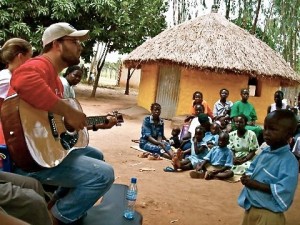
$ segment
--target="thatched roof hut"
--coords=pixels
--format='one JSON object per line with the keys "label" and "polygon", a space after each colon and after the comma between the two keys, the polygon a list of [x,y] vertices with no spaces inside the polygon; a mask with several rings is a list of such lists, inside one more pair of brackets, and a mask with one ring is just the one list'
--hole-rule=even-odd
{"label": "thatched roof hut", "polygon": [[[148,40],[129,54],[123,61],[126,67],[131,68],[142,68],[141,82],[145,76],[154,76],[161,77],[161,67],[178,67],[180,84],[183,80],[181,79],[196,75],[189,84],[185,83],[185,88],[191,89],[190,93],[196,90],[200,90],[204,93],[204,97],[212,107],[214,103],[218,98],[218,90],[214,90],[224,85],[230,89],[230,97],[233,91],[235,98],[230,100],[240,100],[239,93],[240,89],[249,85],[248,79],[258,79],[259,93],[256,97],[271,96],[258,101],[265,101],[265,105],[273,103],[273,93],[283,85],[298,85],[300,82],[300,77],[289,65],[283,58],[266,44],[246,31],[226,19],[218,13],[209,13],[166,30],[162,32],[155,37]],[[181,103],[181,97],[179,96],[176,104],[175,115],[187,113],[184,109],[177,109],[187,105]],[[206,92],[206,88],[214,86],[215,82],[211,81],[217,76],[218,82],[221,78],[223,83],[213,89],[215,93]],[[149,104],[139,97],[138,104],[147,108]],[[239,80],[240,86],[232,86],[232,79]],[[152,99],[148,101],[157,101],[157,94],[151,94]],[[266,111],[267,106],[261,105],[261,112]],[[152,72],[149,72],[149,66],[152,66]],[[143,73],[143,68],[147,67],[147,71]],[[178,88],[182,89],[184,87],[179,84]],[[204,75],[209,78],[203,80]],[[215,99],[208,99],[208,95]],[[202,87],[203,81],[207,84]],[[155,77],[157,86],[157,83],[159,79]],[[226,81],[231,78],[231,83]],[[199,83],[195,85],[197,78]],[[152,91],[156,93],[158,89]],[[267,89],[268,85],[272,88]],[[266,82],[274,82],[267,84]],[[194,85],[192,89],[190,85]],[[147,96],[143,93],[143,97]]]}
{"label": "thatched roof hut", "polygon": [[300,82],[300,78],[284,59],[266,44],[245,30],[230,22],[218,13],[211,13],[183,23],[179,25],[166,30],[155,37],[147,41],[130,53],[124,60],[126,67],[140,67],[141,64],[146,63],[161,62],[166,63],[170,62],[193,68],[203,69],[231,71],[237,73],[246,73],[252,76],[257,76],[280,77],[292,81]]}

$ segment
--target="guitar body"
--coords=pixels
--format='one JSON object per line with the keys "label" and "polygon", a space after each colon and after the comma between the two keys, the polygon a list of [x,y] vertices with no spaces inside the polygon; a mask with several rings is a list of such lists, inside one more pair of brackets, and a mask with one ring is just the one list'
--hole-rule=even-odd
{"label": "guitar body", "polygon": [[[26,171],[35,171],[44,168],[50,168],[59,165],[66,156],[74,149],[86,147],[88,143],[88,133],[86,128],[74,134],[70,134],[65,127],[63,119],[61,116],[49,113],[35,108],[19,98],[16,94],[6,99],[3,103],[1,110],[1,119],[6,143],[12,159],[16,166]],[[65,99],[72,107],[82,111],[80,104],[74,99]]]}

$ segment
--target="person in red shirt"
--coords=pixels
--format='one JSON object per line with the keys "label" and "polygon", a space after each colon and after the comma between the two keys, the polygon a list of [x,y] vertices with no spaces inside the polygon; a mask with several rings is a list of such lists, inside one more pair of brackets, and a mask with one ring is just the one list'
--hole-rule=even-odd
{"label": "person in red shirt", "polygon": [[[88,39],[88,30],[77,30],[68,23],[61,22],[50,25],[44,32],[42,37],[43,47],[43,51],[42,55],[29,60],[14,71],[11,81],[11,86],[21,99],[37,109],[51,112],[59,115],[63,117],[65,122],[77,131],[84,129],[87,126],[86,121],[86,115],[81,111],[72,107],[62,99],[63,95],[63,87],[58,74],[65,68],[74,65],[79,64],[79,60],[82,48],[81,41]],[[51,208],[55,223],[64,223],[68,224],[77,221],[86,215],[87,210],[91,208],[96,202],[101,197],[109,190],[114,180],[114,171],[112,167],[103,160],[103,154],[97,149],[88,146],[84,148],[71,151],[61,163],[54,167],[42,169],[29,173],[25,172],[21,168],[17,168],[16,172],[37,178],[44,184],[59,186],[59,189],[55,193],[55,200],[57,200]],[[105,125],[105,128],[111,127],[117,123],[116,119],[110,117]]]}

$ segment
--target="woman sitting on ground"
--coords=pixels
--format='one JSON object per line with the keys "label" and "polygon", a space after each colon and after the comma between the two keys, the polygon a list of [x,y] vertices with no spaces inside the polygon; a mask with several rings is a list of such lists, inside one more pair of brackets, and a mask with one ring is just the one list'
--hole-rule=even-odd
{"label": "woman sitting on ground", "polygon": [[248,169],[250,165],[255,154],[259,147],[258,143],[257,138],[254,132],[245,128],[247,123],[247,117],[242,114],[235,117],[234,118],[234,122],[236,127],[235,131],[230,132],[229,137],[229,143],[228,147],[233,151],[234,157],[233,165],[232,170],[233,171],[235,175],[241,175],[245,173],[246,169]]}

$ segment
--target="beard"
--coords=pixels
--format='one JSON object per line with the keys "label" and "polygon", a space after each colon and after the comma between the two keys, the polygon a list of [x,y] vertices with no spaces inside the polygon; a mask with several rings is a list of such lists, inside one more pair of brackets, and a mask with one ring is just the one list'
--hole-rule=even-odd
{"label": "beard", "polygon": [[61,56],[62,61],[66,63],[69,68],[69,66],[78,65],[80,62],[80,57],[75,56],[75,54],[71,54],[73,53],[69,51],[68,48],[63,45],[63,50]]}

